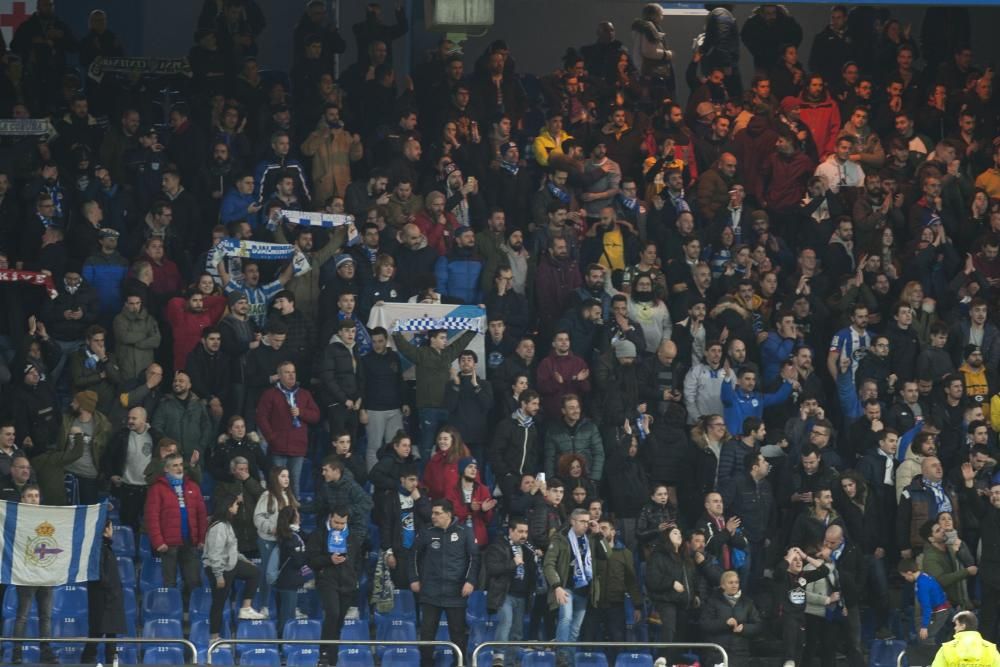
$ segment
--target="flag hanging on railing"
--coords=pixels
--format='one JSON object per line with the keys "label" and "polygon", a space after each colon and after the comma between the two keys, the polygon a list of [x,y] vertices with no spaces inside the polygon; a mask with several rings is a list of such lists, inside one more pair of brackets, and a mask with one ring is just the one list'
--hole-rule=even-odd
{"label": "flag hanging on railing", "polygon": [[107,513],[106,505],[54,506],[37,505],[0,501],[0,585],[57,586],[99,579],[102,537]]}

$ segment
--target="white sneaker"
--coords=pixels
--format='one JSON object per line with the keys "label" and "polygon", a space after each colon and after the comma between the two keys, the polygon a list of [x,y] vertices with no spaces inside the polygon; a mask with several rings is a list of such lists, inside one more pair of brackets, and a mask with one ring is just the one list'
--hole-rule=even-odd
{"label": "white sneaker", "polygon": [[295,612],[295,616],[296,620],[305,620],[309,619],[309,615],[297,608],[296,608]]}
{"label": "white sneaker", "polygon": [[654,664],[654,667],[666,667],[667,663],[665,658],[661,657],[655,660],[653,664]]}
{"label": "white sneaker", "polygon": [[359,618],[359,608],[351,606],[347,611],[345,615],[345,620],[351,620]]}
{"label": "white sneaker", "polygon": [[269,611],[268,607],[264,606],[266,607],[261,607],[258,611],[265,619],[270,617],[269,616]]}
{"label": "white sneaker", "polygon": [[267,617],[250,607],[244,607],[239,610],[238,618],[242,620],[263,620]]}

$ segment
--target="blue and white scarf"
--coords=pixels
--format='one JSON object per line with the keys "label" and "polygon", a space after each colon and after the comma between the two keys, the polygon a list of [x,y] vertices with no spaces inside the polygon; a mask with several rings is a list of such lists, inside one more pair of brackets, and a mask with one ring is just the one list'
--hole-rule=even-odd
{"label": "blue and white scarf", "polygon": [[218,243],[218,248],[226,257],[234,257],[249,258],[261,260],[287,260],[295,256],[295,246],[288,244],[283,244],[244,240],[224,239]]}
{"label": "blue and white scarf", "polygon": [[934,495],[937,506],[937,513],[946,512],[951,513],[953,510],[951,501],[948,495],[943,488],[942,482],[931,482],[925,479],[924,482],[927,487]]}
{"label": "blue and white scarf", "polygon": [[503,170],[515,176],[518,174],[520,168],[517,163],[510,163],[505,161],[501,161],[500,166]]}
{"label": "blue and white scarf", "polygon": [[88,349],[89,348],[84,347],[83,350],[85,353],[84,367],[89,370],[93,370],[96,369],[100,361],[99,357]]}
{"label": "blue and white scarf", "polygon": [[548,192],[562,203],[566,205],[570,204],[570,194],[556,186],[552,182],[548,182],[546,185]]}
{"label": "blue and white scarf", "polygon": [[[297,408],[297,393],[299,389],[299,385],[297,384],[291,389],[286,389],[279,380],[275,385],[275,386],[285,397],[287,403],[290,408]],[[292,424],[293,428],[301,428],[301,421],[299,417],[293,415],[292,420]]]}
{"label": "blue and white scarf", "polygon": [[347,526],[342,530],[336,530],[328,525],[327,548],[329,554],[339,554],[346,555],[348,549],[349,527]]}
{"label": "blue and white scarf", "polygon": [[321,212],[314,212],[280,209],[277,213],[278,219],[282,218],[292,224],[296,224],[302,226],[332,228],[352,224],[355,220],[354,216],[345,214],[337,214]]}
{"label": "blue and white scarf", "polygon": [[579,589],[587,586],[593,581],[593,569],[591,552],[586,535],[582,536],[577,536],[572,530],[567,534],[567,538],[570,544],[574,561],[573,568],[573,589]]}
{"label": "blue and white scarf", "polygon": [[629,198],[619,195],[618,200],[624,209],[634,212],[638,209],[638,198]]}
{"label": "blue and white scarf", "polygon": [[519,408],[512,413],[512,418],[517,421],[522,428],[529,429],[534,425],[534,418],[524,413],[522,409]]}
{"label": "blue and white scarf", "polygon": [[481,334],[483,333],[480,317],[447,317],[439,318],[423,317],[419,318],[401,319],[395,322],[392,329],[392,333],[403,332],[421,332],[439,329],[452,330],[474,331]]}
{"label": "blue and white scarf", "polygon": [[166,477],[178,499],[180,509],[182,536],[186,542],[189,538],[190,534],[188,516],[188,510],[184,495],[184,479],[183,475],[176,477],[167,472]]}

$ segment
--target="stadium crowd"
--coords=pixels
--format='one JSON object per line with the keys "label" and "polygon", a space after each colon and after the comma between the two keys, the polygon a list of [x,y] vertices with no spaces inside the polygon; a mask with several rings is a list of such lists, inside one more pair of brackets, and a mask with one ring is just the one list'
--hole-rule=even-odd
{"label": "stadium crowd", "polygon": [[[258,41],[273,38],[257,0],[205,0],[183,73],[126,66],[112,16],[95,9],[86,26],[67,26],[49,0],[40,1],[2,50],[0,149],[0,498],[53,505],[114,502],[102,579],[89,584],[89,628],[95,637],[136,633],[135,611],[165,587],[183,590],[183,630],[201,643],[276,617],[276,635],[320,617],[323,640],[360,626],[364,637],[430,640],[443,635],[463,649],[495,640],[715,642],[727,649],[731,664],[834,665],[839,651],[856,667],[886,639],[934,650],[958,628],[951,652],[967,650],[966,632],[997,640],[1000,605],[1000,378],[1000,111],[991,68],[975,64],[968,9],[929,7],[918,35],[883,8],[834,6],[806,58],[802,29],[789,8],[762,3],[740,27],[728,5],[711,4],[692,56],[677,57],[661,7],[645,5],[631,26],[597,25],[595,41],[570,48],[551,74],[525,73],[503,40],[474,55],[445,39],[407,74],[391,65],[409,18],[369,4],[365,20],[341,32],[319,0],[306,1],[292,36],[292,70],[272,71],[256,59]],[[485,314],[482,330],[368,328],[369,315],[386,303],[478,305]],[[52,588],[17,586],[13,636],[24,635],[36,599],[41,636],[52,633]],[[683,650],[653,649],[666,665],[692,662]],[[493,666],[521,664],[520,652],[493,650]],[[560,646],[554,664],[567,667],[581,654]],[[318,659],[335,665],[344,652],[323,644]],[[756,74],[743,82],[739,62],[750,57]],[[434,648],[421,647],[423,667],[435,664]],[[582,43],[564,27],[552,38]],[[58,659],[43,642],[41,660]],[[28,131],[47,118],[51,131]]]}

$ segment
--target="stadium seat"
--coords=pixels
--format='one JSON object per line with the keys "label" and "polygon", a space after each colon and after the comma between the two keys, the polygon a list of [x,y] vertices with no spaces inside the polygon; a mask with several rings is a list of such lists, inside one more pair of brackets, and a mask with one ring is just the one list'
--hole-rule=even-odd
{"label": "stadium seat", "polygon": [[486,601],[486,591],[482,590],[475,590],[469,597],[466,612],[466,618],[467,622],[470,627],[486,620],[489,615],[487,610]]}
{"label": "stadium seat", "polygon": [[53,618],[79,618],[82,622],[82,627],[86,628],[88,611],[88,594],[85,586],[67,585],[56,587],[53,593]]}
{"label": "stadium seat", "polygon": [[373,667],[374,663],[372,652],[369,647],[357,647],[341,646],[338,652],[338,667]]}
{"label": "stadium seat", "polygon": [[[311,647],[298,645],[294,647],[289,647],[286,658],[286,667],[316,667],[320,656],[320,649]],[[346,666],[345,661],[338,663]]]}
{"label": "stadium seat", "polygon": [[599,651],[591,652],[584,652],[578,651],[575,655],[575,667],[608,667],[608,662],[607,657],[604,653]]}
{"label": "stadium seat", "polygon": [[652,667],[653,663],[653,657],[645,653],[620,653],[615,662],[615,667]]}
{"label": "stadium seat", "polygon": [[[376,627],[376,641],[417,641],[417,634],[414,621],[401,619],[388,619]],[[379,656],[383,656],[386,650],[386,646],[378,646],[377,649]]]}
{"label": "stadium seat", "polygon": [[[191,622],[188,638],[200,651],[206,650],[210,643],[210,621],[206,618],[192,621]],[[220,629],[220,637],[225,638],[231,638],[231,633],[228,623],[223,623]],[[213,664],[215,661],[213,654]]]}
{"label": "stadium seat", "polygon": [[139,556],[145,563],[145,559],[151,557],[152,550],[148,535],[146,532],[141,532],[139,538]]}
{"label": "stadium seat", "polygon": [[376,628],[380,626],[387,620],[405,620],[416,621],[417,617],[415,600],[411,591],[395,589],[394,594],[394,604],[392,610],[385,613],[375,611]]}
{"label": "stadium seat", "polygon": [[138,664],[138,652],[137,645],[133,644],[118,644],[116,647],[116,654],[118,657],[120,665],[134,665]]}
{"label": "stadium seat", "polygon": [[544,651],[526,651],[521,659],[521,667],[555,667],[556,661],[556,656],[554,652]]}
{"label": "stadium seat", "polygon": [[470,653],[479,645],[485,642],[494,640],[496,629],[495,621],[488,621],[470,626],[469,642],[468,649]]}
{"label": "stadium seat", "polygon": [[[24,635],[28,637],[37,637],[39,634],[39,624],[37,616],[28,618]],[[32,654],[36,659],[39,655],[38,645],[33,643],[23,645],[23,662],[37,662],[29,657]],[[3,636],[10,637],[14,635],[13,631],[15,619],[14,617],[6,617],[3,621]],[[12,646],[11,642],[4,641],[3,644],[3,663],[10,663],[10,653]],[[28,652],[33,650],[33,654]]]}
{"label": "stadium seat", "polygon": [[240,665],[250,665],[270,667],[281,667],[281,660],[276,648],[262,647],[258,647],[240,652]]}
{"label": "stadium seat", "polygon": [[143,655],[143,664],[150,665],[182,665],[186,664],[183,646],[156,646],[145,648]]}
{"label": "stadium seat", "polygon": [[[234,654],[231,648],[221,646],[212,652],[212,665],[218,665],[231,666],[235,664]],[[198,654],[198,664],[203,665],[207,663],[207,649],[199,649]]]}
{"label": "stadium seat", "polygon": [[[322,626],[320,622],[316,620],[306,619],[292,619],[287,621],[283,629],[282,638],[292,640],[318,640],[321,638]],[[341,636],[343,637],[343,631]]]}
{"label": "stadium seat", "polygon": [[161,587],[144,593],[143,597],[142,618],[144,622],[157,619],[174,619],[180,621],[183,615],[183,607],[181,591],[176,588],[169,588]]}
{"label": "stadium seat", "polygon": [[180,619],[163,618],[144,621],[142,638],[180,639],[184,637]]}
{"label": "stadium seat", "polygon": [[116,556],[126,557],[131,559],[135,557],[136,548],[133,530],[130,526],[115,526],[112,538],[112,549]]}
{"label": "stadium seat", "polygon": [[126,623],[127,629],[126,636],[134,638],[136,636],[137,620],[137,600],[135,588],[129,588],[123,587],[123,595]]}
{"label": "stadium seat", "polygon": [[123,556],[118,556],[116,559],[123,587],[134,589],[137,583],[136,576],[136,570],[134,561],[131,557]]}
{"label": "stadium seat", "polygon": [[395,647],[386,649],[381,658],[381,667],[419,667],[420,663],[420,653],[416,648],[406,647]]}
{"label": "stadium seat", "polygon": [[[243,620],[238,623],[237,628],[236,639],[277,639],[277,635],[275,621],[269,620]],[[262,648],[266,645],[256,644],[241,644],[237,646],[236,652],[241,657],[244,652],[257,648]]]}
{"label": "stadium seat", "polygon": [[[192,622],[196,619],[207,619],[209,615],[211,607],[212,592],[210,588],[206,587],[201,587],[194,589],[191,593],[189,603],[189,614]],[[224,616],[228,616],[229,612],[228,605],[224,605],[223,610]]]}
{"label": "stadium seat", "polygon": [[140,589],[143,593],[158,588],[162,588],[164,584],[162,568],[162,559],[151,556],[143,559],[139,577],[139,585]]}
{"label": "stadium seat", "polygon": [[345,640],[349,639],[354,640],[362,640],[366,641],[371,639],[369,622],[359,619],[350,619],[345,621],[341,631],[341,639]]}
{"label": "stadium seat", "polygon": [[[60,617],[54,615],[52,622],[53,637],[87,637],[89,634],[88,622],[86,617],[82,617],[64,616]],[[73,646],[68,644],[55,644],[54,648]],[[82,650],[84,644],[79,644],[78,647]]]}

